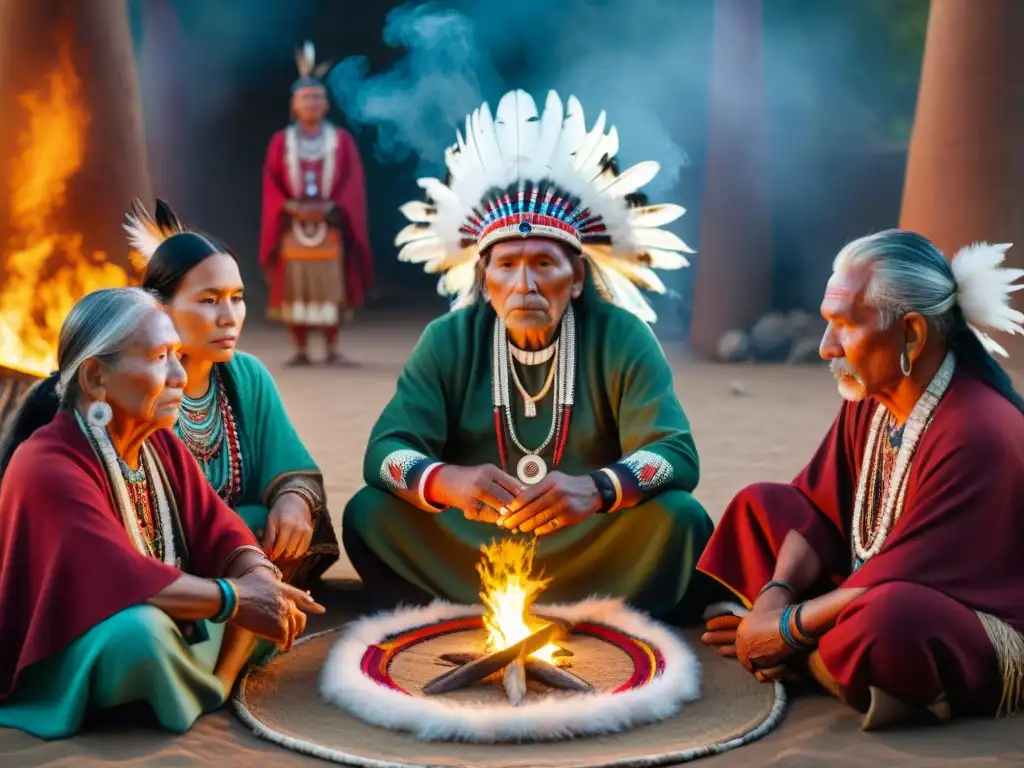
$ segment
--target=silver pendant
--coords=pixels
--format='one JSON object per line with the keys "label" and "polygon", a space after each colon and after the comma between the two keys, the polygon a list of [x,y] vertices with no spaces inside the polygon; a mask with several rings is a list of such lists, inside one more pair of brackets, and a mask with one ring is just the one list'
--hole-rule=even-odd
{"label": "silver pendant", "polygon": [[538,483],[545,477],[548,472],[547,466],[545,462],[540,456],[533,454],[527,454],[518,462],[517,469],[517,474],[520,480],[529,486]]}
{"label": "silver pendant", "polygon": [[530,399],[524,399],[524,416],[527,418],[532,418],[536,417],[537,413],[536,403]]}

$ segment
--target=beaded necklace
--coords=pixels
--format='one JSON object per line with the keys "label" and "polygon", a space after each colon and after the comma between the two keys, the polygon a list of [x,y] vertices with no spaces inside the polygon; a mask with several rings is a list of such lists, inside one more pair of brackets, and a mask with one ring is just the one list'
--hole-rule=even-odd
{"label": "beaded necklace", "polygon": [[903,511],[911,463],[922,435],[930,424],[935,410],[948,388],[955,366],[955,357],[950,351],[935,375],[913,409],[903,428],[897,428],[890,412],[880,404],[874,414],[866,446],[856,495],[852,526],[853,552],[853,571],[881,550],[891,529],[895,525]]}
{"label": "beaded necklace", "polygon": [[76,411],[75,418],[105,470],[113,498],[123,525],[139,552],[172,565],[178,565],[173,535],[170,499],[157,465],[158,460],[148,444],[144,442],[140,455],[139,470],[132,471],[117,453],[106,429],[88,425]]}
{"label": "beaded necklace", "polygon": [[492,348],[492,399],[494,410],[495,427],[502,467],[507,464],[508,457],[506,437],[523,455],[517,466],[517,476],[526,484],[536,484],[550,471],[541,454],[553,441],[554,447],[551,468],[557,466],[562,457],[570,424],[575,388],[576,366],[575,321],[573,309],[570,304],[562,317],[556,358],[552,365],[555,369],[553,385],[555,396],[551,427],[547,436],[540,446],[532,450],[523,446],[516,432],[510,396],[509,379],[510,372],[514,375],[506,325],[500,317],[495,320]]}
{"label": "beaded necklace", "polygon": [[206,393],[199,398],[184,397],[175,431],[199,463],[205,476],[220,497],[233,508],[240,497],[241,483],[241,453],[236,422],[229,401],[226,387],[215,366],[210,373],[210,385]]}

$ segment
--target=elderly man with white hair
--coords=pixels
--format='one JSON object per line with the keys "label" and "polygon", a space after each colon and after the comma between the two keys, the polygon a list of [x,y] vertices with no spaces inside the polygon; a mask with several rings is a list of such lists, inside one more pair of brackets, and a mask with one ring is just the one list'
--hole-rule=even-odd
{"label": "elderly man with white hair", "polygon": [[705,641],[725,656],[735,656],[763,682],[806,670],[829,691],[865,714],[865,730],[918,718],[945,720],[954,714],[992,714],[1014,711],[1024,694],[1024,513],[1024,402],[991,353],[1007,354],[986,332],[1021,333],[1024,316],[1010,307],[1009,296],[1023,271],[1000,268],[1007,245],[978,244],[962,249],[949,262],[929,240],[912,232],[891,230],[856,240],[840,251],[820,309],[828,324],[821,346],[846,401],[808,466],[789,484],[761,483],[742,490],[727,509],[699,563],[699,569],[727,588],[744,606],[721,604],[710,607]]}

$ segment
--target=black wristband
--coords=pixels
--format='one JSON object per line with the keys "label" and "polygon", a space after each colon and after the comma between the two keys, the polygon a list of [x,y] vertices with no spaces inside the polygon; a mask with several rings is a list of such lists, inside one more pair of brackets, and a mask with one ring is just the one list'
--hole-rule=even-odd
{"label": "black wristband", "polygon": [[589,475],[593,480],[598,491],[601,501],[601,506],[597,513],[606,515],[616,502],[617,496],[615,488],[611,480],[604,471],[600,470]]}

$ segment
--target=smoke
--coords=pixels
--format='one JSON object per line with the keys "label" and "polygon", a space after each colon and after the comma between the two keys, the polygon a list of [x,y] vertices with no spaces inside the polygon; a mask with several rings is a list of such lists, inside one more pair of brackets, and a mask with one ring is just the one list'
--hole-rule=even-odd
{"label": "smoke", "polygon": [[383,35],[386,44],[406,53],[390,70],[372,74],[364,56],[345,59],[329,74],[331,92],[351,124],[376,129],[376,158],[384,163],[418,159],[420,172],[435,175],[443,171],[443,153],[468,113],[487,100],[494,109],[503,92],[516,87],[529,91],[541,106],[548,89],[555,89],[564,99],[576,94],[586,110],[588,128],[603,108],[619,131],[621,166],[648,159],[660,161],[663,172],[644,190],[657,197],[674,188],[689,158],[678,137],[703,135],[703,106],[694,112],[692,94],[704,92],[711,18],[707,8],[671,0],[611,0],[598,4],[586,0],[502,2],[495,0],[454,0],[448,3],[408,3],[389,12]]}
{"label": "smoke", "polygon": [[400,6],[388,14],[383,34],[384,41],[389,47],[405,49],[409,54],[389,71],[371,76],[366,56],[348,57],[332,69],[329,79],[332,92],[351,123],[376,126],[377,132],[376,155],[381,162],[402,162],[412,155],[429,166],[436,165],[445,147],[454,141],[454,127],[483,100],[482,94],[499,90],[501,79],[476,42],[472,21],[454,9],[438,8],[430,4],[419,6]]}

